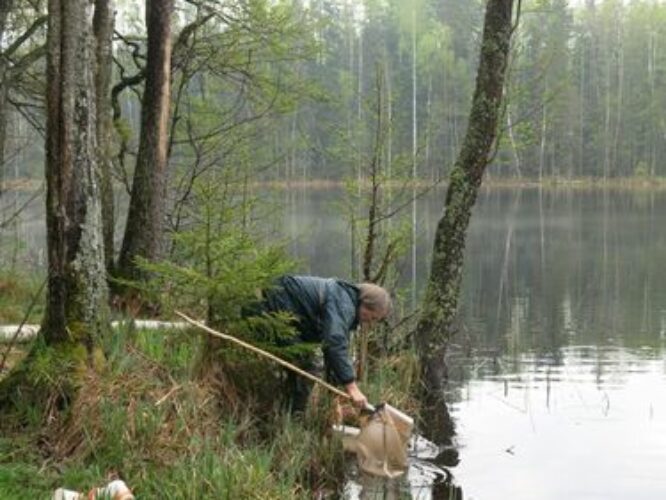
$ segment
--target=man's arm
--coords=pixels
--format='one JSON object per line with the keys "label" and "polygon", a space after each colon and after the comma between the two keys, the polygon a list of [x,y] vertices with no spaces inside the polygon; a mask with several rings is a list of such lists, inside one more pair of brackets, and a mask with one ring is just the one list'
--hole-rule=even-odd
{"label": "man's arm", "polygon": [[329,293],[323,311],[322,348],[326,363],[339,383],[343,385],[355,405],[362,408],[367,405],[367,399],[358,387],[355,378],[355,372],[348,354],[348,334],[355,317],[356,312],[352,305],[345,303],[334,294]]}
{"label": "man's arm", "polygon": [[360,390],[355,381],[345,385],[345,390],[350,396],[354,405],[359,408],[364,408],[368,406],[368,402],[367,398]]}

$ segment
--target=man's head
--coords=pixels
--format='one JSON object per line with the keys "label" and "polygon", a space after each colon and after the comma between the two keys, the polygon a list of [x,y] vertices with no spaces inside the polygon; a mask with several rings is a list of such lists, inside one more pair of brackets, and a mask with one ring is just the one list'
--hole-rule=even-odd
{"label": "man's head", "polygon": [[359,322],[363,325],[368,325],[370,326],[376,322],[386,318],[389,314],[391,310],[392,304],[391,298],[388,292],[382,287],[369,283],[362,283],[358,285],[360,291],[359,318]]}

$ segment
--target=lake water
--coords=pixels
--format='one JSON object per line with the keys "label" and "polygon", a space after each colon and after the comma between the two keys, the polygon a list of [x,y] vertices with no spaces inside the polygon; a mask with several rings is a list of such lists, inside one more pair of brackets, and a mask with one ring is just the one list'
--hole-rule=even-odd
{"label": "lake water", "polygon": [[[666,272],[666,193],[657,192],[620,192],[525,189],[484,191],[475,209],[468,235],[461,310],[463,329],[454,342],[450,353],[451,409],[457,425],[461,463],[450,470],[466,499],[486,500],[615,499],[666,499]],[[287,204],[282,227],[305,272],[346,277],[351,273],[349,227],[336,204],[340,191],[297,190],[275,196]],[[417,213],[416,284],[421,288],[428,271],[428,255],[437,220],[441,214],[443,191],[419,199]],[[23,225],[0,234],[1,256],[6,263],[12,239],[21,238],[19,261],[25,265],[43,261],[43,224],[38,207]],[[410,257],[400,266],[407,297],[412,284]]]}
{"label": "lake water", "polygon": [[[463,329],[450,353],[451,411],[456,421],[461,462],[450,471],[468,499],[486,500],[615,499],[666,499],[666,355],[666,195],[662,193],[638,193],[591,191],[485,190],[475,210],[468,235],[462,305]],[[349,275],[349,229],[332,207],[332,196],[303,192],[286,215],[288,233],[302,235],[294,247],[315,274]],[[434,193],[418,203],[417,284],[421,285],[427,273],[429,247],[440,212],[444,193]],[[409,262],[402,280],[409,284]]]}

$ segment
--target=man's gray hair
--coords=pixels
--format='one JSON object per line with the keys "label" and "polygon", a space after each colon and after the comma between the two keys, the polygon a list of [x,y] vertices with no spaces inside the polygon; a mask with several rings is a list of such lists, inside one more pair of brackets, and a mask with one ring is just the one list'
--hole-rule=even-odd
{"label": "man's gray hair", "polygon": [[383,287],[370,283],[359,283],[358,287],[360,291],[360,301],[363,306],[370,310],[377,312],[381,312],[387,315],[391,312],[392,302],[390,295]]}

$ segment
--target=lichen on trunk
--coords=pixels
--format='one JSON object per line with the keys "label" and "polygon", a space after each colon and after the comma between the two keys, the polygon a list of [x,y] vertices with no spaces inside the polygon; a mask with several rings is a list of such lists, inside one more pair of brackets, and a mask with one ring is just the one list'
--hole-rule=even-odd
{"label": "lichen on trunk", "polygon": [[96,130],[92,48],[94,44],[91,34],[90,3],[86,0],[50,0],[47,45],[47,127],[46,150],[48,281],[46,310],[42,325],[42,334],[25,360],[10,377],[4,380],[0,389],[0,408],[21,407],[25,411],[42,411],[52,419],[51,411],[64,410],[75,396],[85,370],[98,368],[103,361],[100,340],[107,330],[107,303],[108,297],[104,260],[98,163],[96,157]]}
{"label": "lichen on trunk", "polygon": [[431,437],[441,443],[450,443],[454,430],[445,402],[444,393],[447,378],[445,356],[448,341],[454,336],[463,267],[466,233],[485,169],[490,161],[495,145],[512,30],[513,0],[489,0],[486,9],[479,67],[468,128],[457,160],[451,173],[446,197],[444,214],[438,224],[435,237],[430,276],[417,329],[417,339],[422,365],[422,382],[426,419],[429,425]]}

